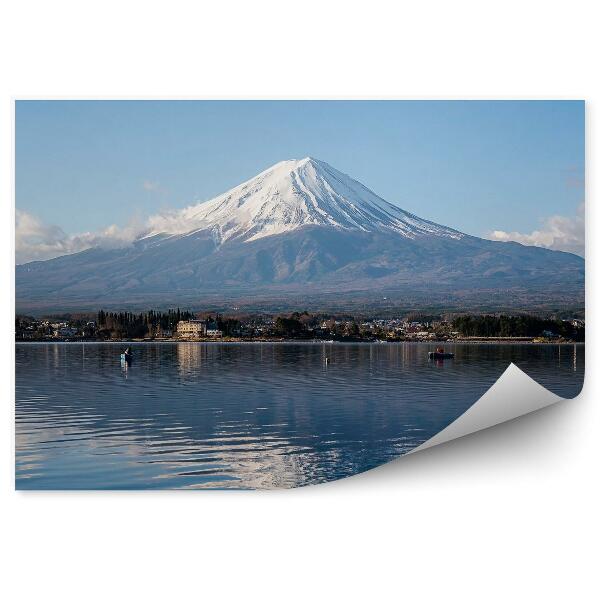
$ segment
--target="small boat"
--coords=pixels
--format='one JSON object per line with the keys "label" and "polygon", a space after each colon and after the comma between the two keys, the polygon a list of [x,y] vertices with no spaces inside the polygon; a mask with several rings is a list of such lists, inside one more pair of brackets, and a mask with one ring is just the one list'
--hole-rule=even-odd
{"label": "small boat", "polygon": [[429,352],[428,355],[430,360],[437,360],[450,359],[454,358],[454,353],[444,352],[432,351],[434,352]]}
{"label": "small boat", "polygon": [[132,360],[132,355],[127,353],[121,353],[120,357],[122,366],[123,365],[127,364],[131,364]]}

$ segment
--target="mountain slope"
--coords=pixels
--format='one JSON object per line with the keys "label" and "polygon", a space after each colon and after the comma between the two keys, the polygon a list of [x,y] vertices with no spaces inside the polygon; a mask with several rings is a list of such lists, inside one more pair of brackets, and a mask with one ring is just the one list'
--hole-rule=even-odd
{"label": "mountain slope", "polygon": [[286,233],[308,225],[326,226],[337,229],[363,231],[393,231],[410,238],[422,235],[435,235],[460,239],[464,234],[419,218],[385,201],[360,183],[322,161],[308,157],[303,159],[282,161],[248,181],[213,199],[157,220],[150,236],[168,231],[187,233],[206,230],[211,232],[217,244],[238,239],[250,241],[271,235]]}
{"label": "mountain slope", "polygon": [[16,278],[17,307],[100,307],[170,303],[201,304],[207,297],[216,302],[230,298],[261,297],[295,298],[326,293],[341,296],[351,292],[370,297],[391,289],[401,295],[438,296],[442,299],[453,291],[466,304],[469,298],[493,295],[493,289],[522,298],[576,302],[583,300],[584,260],[574,255],[516,244],[484,240],[426,221],[386,202],[359,183],[322,162],[307,158],[299,161],[284,161],[211,201],[154,220],[145,235],[126,248],[107,250],[97,248],[51,260],[18,266]]}

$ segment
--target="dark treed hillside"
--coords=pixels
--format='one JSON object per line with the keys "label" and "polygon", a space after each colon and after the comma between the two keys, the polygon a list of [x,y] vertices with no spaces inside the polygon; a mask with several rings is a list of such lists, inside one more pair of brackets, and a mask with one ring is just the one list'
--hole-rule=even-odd
{"label": "dark treed hillside", "polygon": [[549,332],[556,336],[582,341],[584,336],[584,329],[575,327],[572,322],[552,319],[544,319],[528,315],[510,316],[495,316],[487,315],[469,316],[456,317],[452,323],[453,328],[465,336],[476,337],[537,337]]}

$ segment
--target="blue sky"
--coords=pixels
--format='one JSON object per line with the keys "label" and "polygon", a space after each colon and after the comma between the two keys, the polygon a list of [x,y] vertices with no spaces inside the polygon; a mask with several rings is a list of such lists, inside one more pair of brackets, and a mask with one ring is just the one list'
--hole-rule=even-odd
{"label": "blue sky", "polygon": [[423,217],[481,237],[492,231],[529,232],[545,227],[545,220],[555,215],[573,218],[584,197],[584,102],[574,101],[439,102],[423,101],[17,101],[16,106],[16,209],[30,214],[44,224],[57,226],[67,235],[102,229],[112,224],[123,225],[166,209],[178,208],[213,197],[283,159],[313,156],[356,178],[385,199]]}

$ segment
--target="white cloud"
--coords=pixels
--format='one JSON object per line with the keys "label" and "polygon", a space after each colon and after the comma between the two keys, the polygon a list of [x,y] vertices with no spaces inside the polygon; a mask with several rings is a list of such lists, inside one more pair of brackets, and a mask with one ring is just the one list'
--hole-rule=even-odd
{"label": "white cloud", "polygon": [[[113,248],[124,247],[143,235],[159,232],[175,234],[184,233],[202,225],[202,220],[197,217],[197,206],[191,206],[183,209],[164,212],[151,216],[143,223],[132,223],[124,227],[112,225],[98,232],[86,232],[74,235],[68,235],[58,226],[45,224],[40,219],[25,211],[17,210],[15,236],[16,262],[20,264],[35,260],[45,260],[66,254],[70,254],[94,247]],[[510,232],[495,230],[488,235],[489,239],[500,241],[514,241],[524,244],[571,252],[583,256],[585,231],[584,218],[584,205],[582,202],[575,217],[568,217],[556,215],[543,220],[543,228],[530,233]]]}
{"label": "white cloud", "polygon": [[184,233],[194,228],[194,206],[179,210],[167,211],[150,216],[145,222],[132,222],[124,227],[112,225],[98,232],[86,232],[68,236],[59,226],[46,224],[33,214],[16,209],[15,242],[16,263],[21,264],[36,260],[45,260],[82,251],[93,247],[112,248],[125,247],[144,235],[161,232],[173,234]]}
{"label": "white cloud", "polygon": [[575,216],[571,217],[556,215],[544,219],[542,228],[529,233],[494,231],[488,236],[491,240],[504,241],[515,241],[523,244],[570,252],[583,256],[585,252],[585,236],[584,203],[581,203]]}
{"label": "white cloud", "polygon": [[203,219],[197,217],[198,210],[198,206],[196,205],[177,210],[166,211],[150,216],[147,221],[147,230],[154,233],[161,232],[172,234],[186,233],[193,229],[198,228],[203,224]]}
{"label": "white cloud", "polygon": [[35,260],[45,260],[63,255],[77,252],[94,247],[115,248],[127,245],[140,235],[141,228],[133,224],[123,228],[112,225],[98,232],[86,232],[75,235],[68,235],[58,226],[44,224],[40,219],[25,211],[16,210],[15,237],[16,264],[20,264]]}

